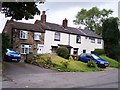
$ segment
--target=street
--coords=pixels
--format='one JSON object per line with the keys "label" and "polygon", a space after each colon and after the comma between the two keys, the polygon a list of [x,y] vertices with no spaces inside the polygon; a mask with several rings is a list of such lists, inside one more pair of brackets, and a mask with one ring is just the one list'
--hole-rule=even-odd
{"label": "street", "polygon": [[118,88],[118,82],[120,82],[118,79],[118,69],[112,68],[107,68],[103,71],[95,72],[60,72],[47,69],[46,69],[36,66],[24,63],[24,62],[17,63],[13,62],[3,62],[3,64],[5,67],[5,68],[3,72],[2,88]]}

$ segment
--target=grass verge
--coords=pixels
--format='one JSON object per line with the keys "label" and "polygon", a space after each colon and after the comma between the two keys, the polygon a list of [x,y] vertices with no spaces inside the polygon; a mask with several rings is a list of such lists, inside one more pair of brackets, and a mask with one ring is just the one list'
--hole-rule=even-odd
{"label": "grass verge", "polygon": [[[103,69],[96,67],[89,67],[88,68],[87,63],[84,63],[80,61],[70,60],[65,59],[56,55],[57,54],[44,54],[46,55],[41,55],[45,57],[50,57],[51,58],[51,62],[56,65],[53,67],[48,67],[51,69],[61,71],[65,71],[78,72],[83,72],[96,71],[100,71]],[[64,64],[63,63],[63,62],[67,62],[67,66],[66,68]],[[40,61],[40,60],[36,60],[38,64]]]}
{"label": "grass verge", "polygon": [[120,63],[115,60],[108,57],[104,55],[101,55],[100,57],[105,60],[109,62],[109,66],[112,67],[116,68],[120,68]]}

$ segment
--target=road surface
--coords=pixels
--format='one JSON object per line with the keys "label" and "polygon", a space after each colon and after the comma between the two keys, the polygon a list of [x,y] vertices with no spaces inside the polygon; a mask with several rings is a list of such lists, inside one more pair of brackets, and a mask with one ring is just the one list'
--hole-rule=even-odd
{"label": "road surface", "polygon": [[3,72],[2,88],[118,88],[118,84],[120,81],[118,79],[118,69],[112,68],[107,68],[106,70],[97,72],[60,72],[47,69],[46,69],[36,66],[28,64],[26,64],[23,62],[18,63],[12,62],[3,62],[5,68]]}

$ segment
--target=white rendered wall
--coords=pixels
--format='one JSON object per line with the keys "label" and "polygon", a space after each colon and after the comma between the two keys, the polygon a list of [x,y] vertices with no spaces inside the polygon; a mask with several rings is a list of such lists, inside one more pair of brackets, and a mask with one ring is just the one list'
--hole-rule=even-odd
{"label": "white rendered wall", "polygon": [[73,47],[71,50],[71,54],[73,54],[73,48],[78,48],[78,55],[84,52],[82,51],[85,50],[86,50],[86,53],[90,53],[90,52],[95,50],[93,49],[99,48],[103,48],[103,40],[102,43],[100,44],[97,43],[97,38],[95,39],[95,43],[91,43],[91,39],[89,39],[89,36],[86,40],[86,36],[81,36],[81,44],[77,43],[76,44],[76,39],[77,35],[70,34],[70,44],[69,41],[69,34],[65,33],[60,33],[60,41],[54,41],[54,36],[55,32],[54,31],[50,31],[46,30],[45,32],[44,45],[44,49],[43,53],[51,53],[51,48],[52,50],[51,46],[58,46],[58,44],[69,45]]}

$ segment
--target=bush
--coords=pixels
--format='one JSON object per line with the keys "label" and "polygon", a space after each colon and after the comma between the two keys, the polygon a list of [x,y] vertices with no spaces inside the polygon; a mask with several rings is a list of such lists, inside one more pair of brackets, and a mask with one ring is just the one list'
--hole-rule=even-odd
{"label": "bush", "polygon": [[95,67],[96,68],[97,67],[96,63],[92,60],[90,60],[87,64],[88,67]]}
{"label": "bush", "polygon": [[31,63],[34,63],[37,65],[41,67],[47,68],[51,68],[56,66],[57,65],[53,63],[50,56],[43,55],[39,55],[38,57],[37,55],[37,60],[35,60],[35,62],[34,61]]}
{"label": "bush", "polygon": [[69,62],[70,61],[63,61],[61,62],[64,67],[67,68],[68,68]]}
{"label": "bush", "polygon": [[102,55],[105,54],[105,50],[103,49],[95,49],[95,50],[91,52],[98,55]]}
{"label": "bush", "polygon": [[60,47],[56,50],[58,51],[56,52],[58,56],[60,56],[64,58],[68,58],[67,57],[69,53],[68,49],[65,47]]}
{"label": "bush", "polygon": [[111,58],[116,60],[120,62],[120,46],[118,45],[113,45],[111,49],[110,48],[108,56]]}
{"label": "bush", "polygon": [[69,61],[70,61],[74,60],[72,56],[69,56]]}

